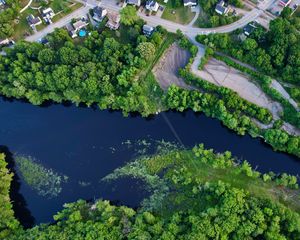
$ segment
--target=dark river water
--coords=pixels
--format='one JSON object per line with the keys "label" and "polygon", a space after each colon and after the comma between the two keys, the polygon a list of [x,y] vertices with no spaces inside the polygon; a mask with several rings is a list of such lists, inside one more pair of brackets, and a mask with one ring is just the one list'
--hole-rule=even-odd
{"label": "dark river water", "polygon": [[[145,119],[139,116],[123,117],[122,113],[96,110],[72,106],[54,105],[46,107],[38,107],[18,101],[9,101],[0,99],[0,141],[1,149],[6,152],[11,167],[17,173],[12,186],[11,196],[14,202],[14,208],[17,216],[25,226],[52,221],[52,215],[61,210],[64,203],[75,201],[79,199],[93,200],[99,198],[107,199],[116,203],[136,207],[147,194],[143,188],[143,184],[129,179],[124,179],[109,183],[99,181],[118,167],[122,166],[136,155],[135,148],[123,144],[129,140],[134,145],[140,140],[146,140],[152,142],[163,140],[173,142],[182,143],[187,147],[192,147],[198,143],[204,143],[206,148],[213,148],[220,152],[228,150],[241,159],[246,159],[255,167],[262,172],[270,171],[294,174],[300,173],[300,159],[286,154],[275,152],[267,145],[259,139],[254,139],[249,136],[239,136],[221,125],[219,121],[201,115],[197,115],[190,111],[184,113],[172,112],[163,113],[149,119]],[[39,195],[25,183],[14,164],[14,157],[18,154],[31,156],[46,168],[50,168],[59,173],[66,175],[69,179],[58,196],[50,199]]]}

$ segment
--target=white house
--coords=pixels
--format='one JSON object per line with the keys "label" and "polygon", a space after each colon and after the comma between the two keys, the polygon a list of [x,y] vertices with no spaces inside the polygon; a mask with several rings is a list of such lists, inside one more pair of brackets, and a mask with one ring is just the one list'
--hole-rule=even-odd
{"label": "white house", "polygon": [[52,22],[52,18],[56,15],[55,14],[52,8],[45,8],[47,9],[42,10],[42,16],[45,22],[49,24],[53,23]]}
{"label": "white house", "polygon": [[195,6],[197,5],[197,0],[183,0],[184,7],[185,6],[192,6],[190,7]]}
{"label": "white house", "polygon": [[141,3],[141,0],[126,0],[126,3],[132,5],[134,5],[140,7]]}
{"label": "white house", "polygon": [[93,19],[97,22],[102,22],[103,20],[106,16],[108,12],[107,11],[105,8],[97,6],[97,8],[96,6],[93,10],[94,16],[93,14]]}
{"label": "white house", "polygon": [[150,11],[157,12],[159,8],[159,5],[156,1],[152,0],[148,0],[146,3],[146,9]]}

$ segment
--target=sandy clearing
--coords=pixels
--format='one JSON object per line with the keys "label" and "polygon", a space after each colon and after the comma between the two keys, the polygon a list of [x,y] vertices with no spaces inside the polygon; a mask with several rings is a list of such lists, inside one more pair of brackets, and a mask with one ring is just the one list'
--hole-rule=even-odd
{"label": "sandy clearing", "polygon": [[205,66],[203,70],[192,68],[192,72],[196,75],[205,80],[217,85],[226,87],[231,89],[238,93],[241,97],[259,106],[266,108],[272,112],[274,116],[278,116],[282,109],[280,104],[271,100],[260,88],[250,81],[248,76],[234,68],[230,67],[223,62],[217,60],[212,57]]}
{"label": "sandy clearing", "polygon": [[192,89],[192,87],[187,85],[182,78],[180,78],[178,73],[179,69],[184,67],[186,66],[188,62],[190,57],[190,53],[187,51],[179,47],[178,44],[174,43],[169,48],[160,59],[153,69],[153,73],[158,81],[158,82],[160,86],[163,90],[167,90],[172,84],[187,89]]}

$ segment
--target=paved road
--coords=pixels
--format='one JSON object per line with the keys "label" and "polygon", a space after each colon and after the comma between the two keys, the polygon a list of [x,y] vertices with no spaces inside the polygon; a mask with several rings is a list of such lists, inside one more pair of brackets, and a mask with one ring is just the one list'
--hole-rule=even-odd
{"label": "paved road", "polygon": [[31,4],[33,1],[34,0],[30,0],[26,6],[22,9],[21,8],[20,13],[24,12]]}
{"label": "paved road", "polygon": [[[154,26],[161,25],[171,32],[175,32],[179,29],[189,37],[192,38],[199,34],[220,33],[231,32],[239,28],[244,27],[248,23],[256,19],[271,5],[274,0],[265,0],[260,3],[258,7],[245,14],[241,19],[231,24],[224,26],[213,28],[198,28],[188,25],[186,26],[162,19],[156,16],[147,16],[143,13],[138,13],[140,17],[144,19],[149,24]],[[36,33],[33,35],[26,38],[27,41],[36,41],[42,38],[56,29],[54,28],[60,28],[64,26],[68,23],[74,18],[79,17],[85,15],[89,12],[89,9],[94,7],[100,4],[104,7],[111,11],[119,11],[121,8],[117,4],[115,0],[102,0],[101,2],[96,0],[76,0],[84,4],[84,6],[62,19],[55,23],[50,25],[41,31]]]}

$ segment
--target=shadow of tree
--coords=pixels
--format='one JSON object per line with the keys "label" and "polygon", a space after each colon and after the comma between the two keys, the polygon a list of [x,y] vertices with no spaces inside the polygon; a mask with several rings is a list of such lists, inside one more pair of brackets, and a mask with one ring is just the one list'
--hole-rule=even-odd
{"label": "shadow of tree", "polygon": [[13,179],[11,183],[10,196],[10,198],[12,202],[14,214],[15,216],[20,222],[24,228],[29,228],[33,226],[35,222],[35,220],[27,206],[26,200],[24,198],[20,193],[21,182],[19,176],[17,175],[15,163],[13,156],[13,155],[6,146],[0,145],[0,152],[1,152],[5,153],[6,157],[6,161],[8,164],[8,168],[14,175]]}

